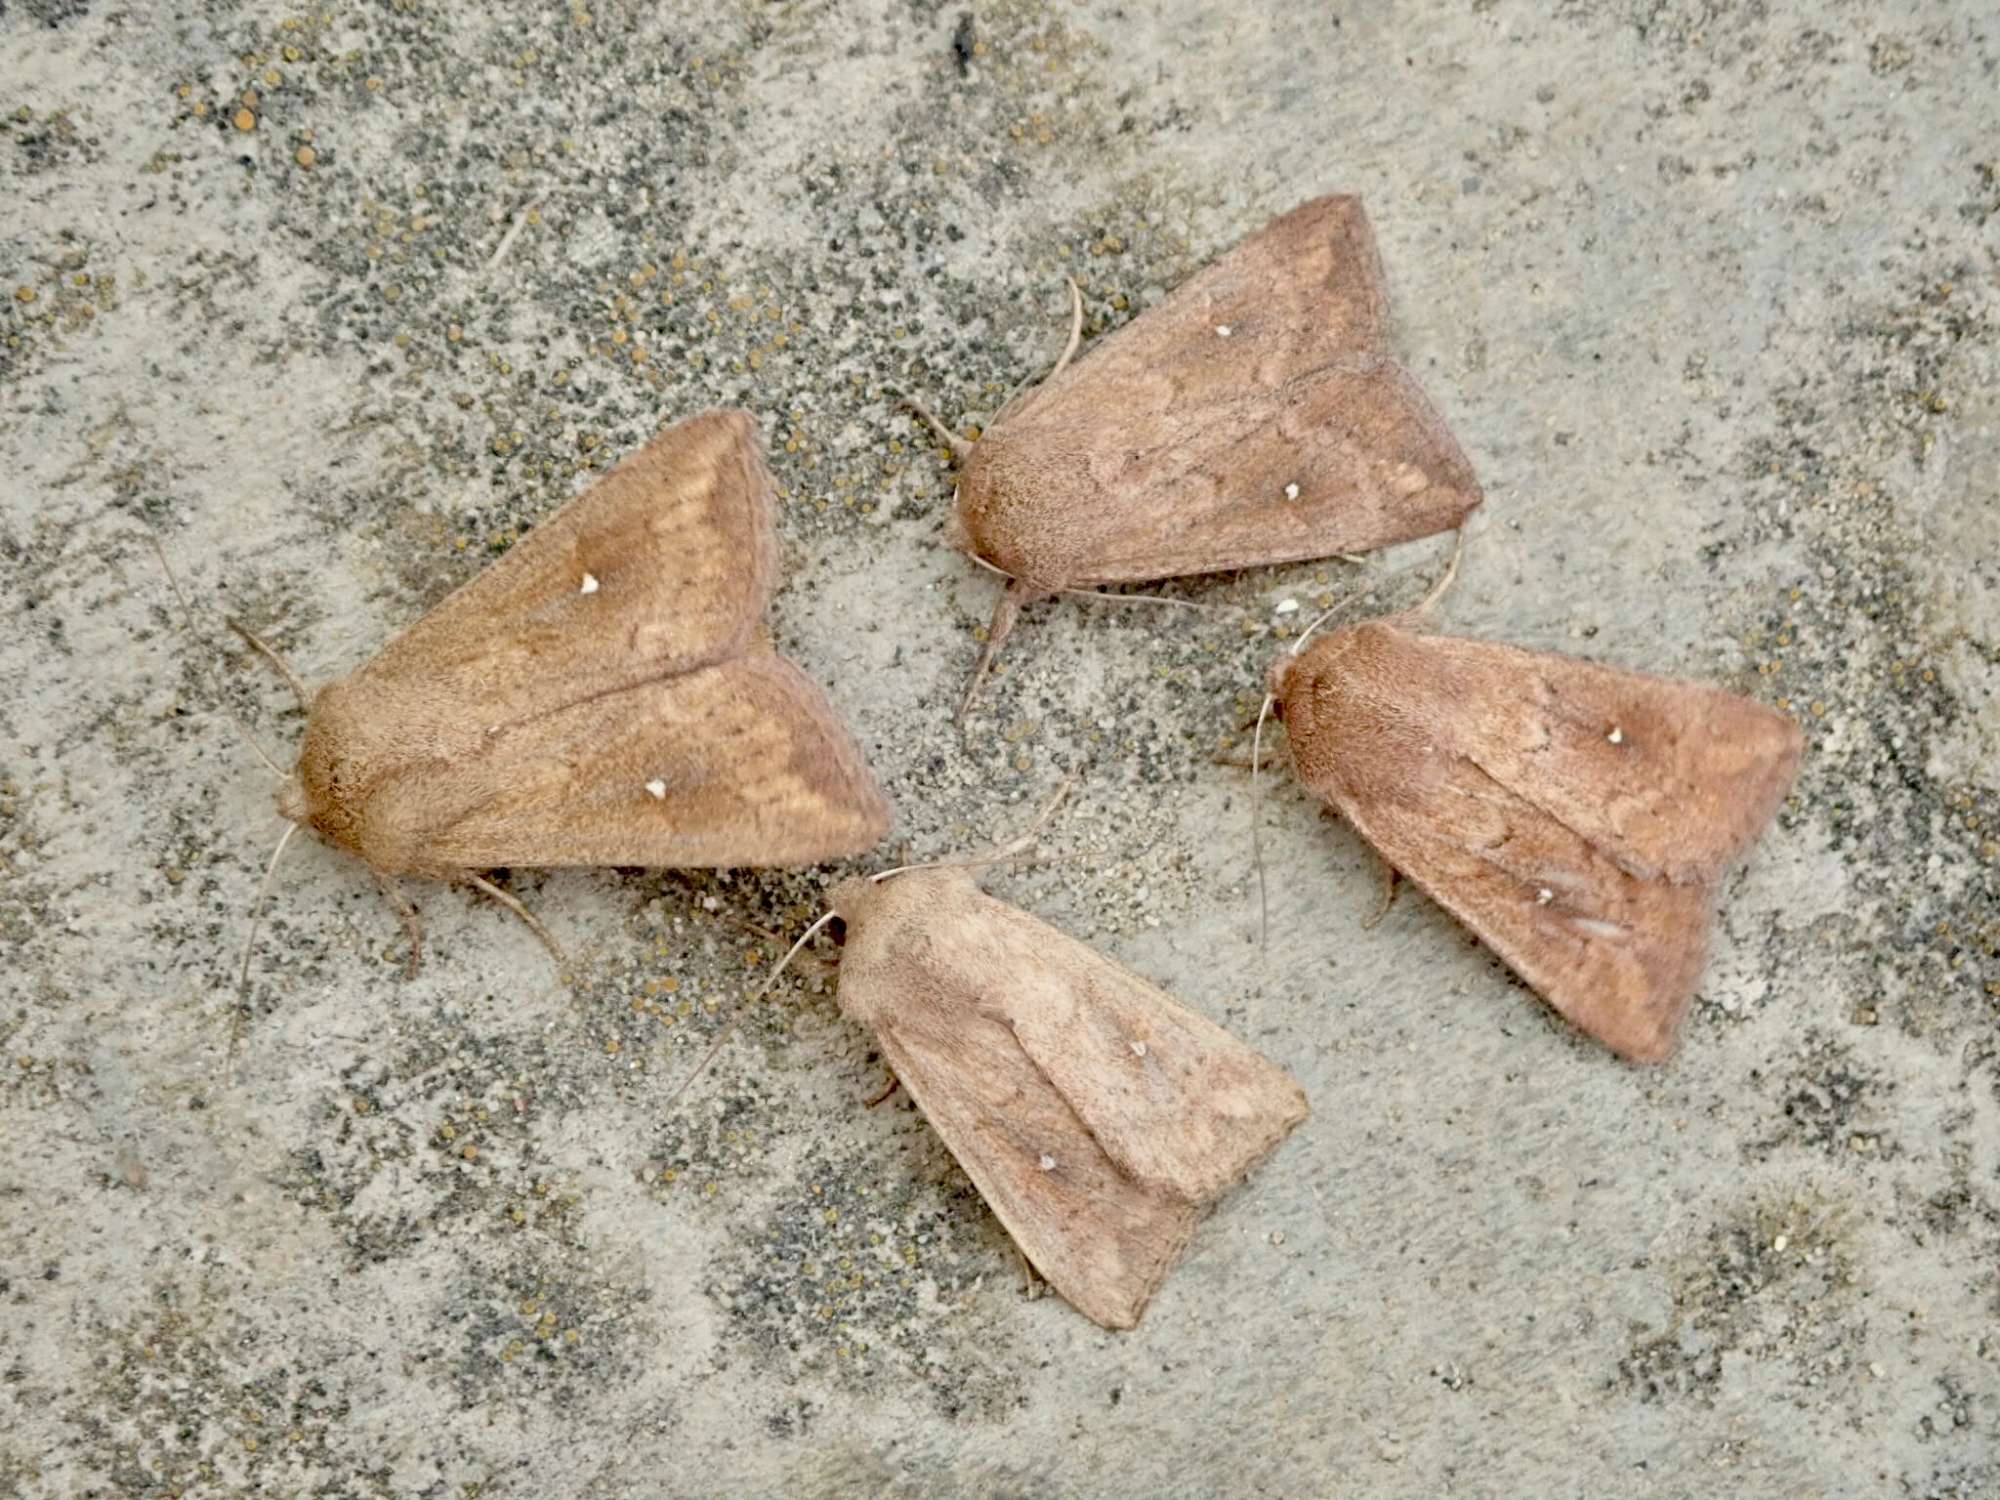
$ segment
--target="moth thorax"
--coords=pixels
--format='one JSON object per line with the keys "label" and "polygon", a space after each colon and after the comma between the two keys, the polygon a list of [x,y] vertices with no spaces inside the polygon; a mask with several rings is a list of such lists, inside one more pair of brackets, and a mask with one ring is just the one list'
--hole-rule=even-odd
{"label": "moth thorax", "polygon": [[309,813],[308,799],[304,786],[298,775],[296,774],[277,789],[276,804],[281,816],[293,824],[307,821]]}

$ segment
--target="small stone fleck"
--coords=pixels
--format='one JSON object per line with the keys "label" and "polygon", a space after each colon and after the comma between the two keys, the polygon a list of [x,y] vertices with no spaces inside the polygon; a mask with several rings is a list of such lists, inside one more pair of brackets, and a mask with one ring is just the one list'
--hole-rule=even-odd
{"label": "small stone fleck", "polygon": [[1789,1244],[1788,1236],[1780,1234],[1773,1239],[1771,1248],[1775,1252],[1783,1252]]}
{"label": "small stone fleck", "polygon": [[1296,612],[1300,607],[1298,600],[1294,598],[1288,598],[1275,605],[1274,613],[1281,615],[1286,615]]}
{"label": "small stone fleck", "polygon": [[38,299],[38,293],[35,288],[25,285],[18,287],[15,293],[16,300],[24,304],[32,303]]}

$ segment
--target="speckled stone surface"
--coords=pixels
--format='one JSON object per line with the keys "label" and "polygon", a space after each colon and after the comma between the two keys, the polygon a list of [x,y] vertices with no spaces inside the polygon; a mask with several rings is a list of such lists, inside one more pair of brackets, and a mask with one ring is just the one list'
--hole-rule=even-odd
{"label": "speckled stone surface", "polygon": [[[280,4],[16,0],[0,8],[0,1294],[0,1494],[421,1496],[2000,1495],[2000,291],[1995,28],[1986,6],[1483,0],[1411,5],[546,3],[398,0],[297,11]],[[284,759],[302,723],[282,685],[222,628],[235,613],[317,681],[349,668],[663,420],[721,402],[757,412],[785,495],[775,640],[825,684],[879,767],[913,856],[960,855],[1012,835],[1069,769],[1084,773],[1038,864],[988,882],[1248,1037],[1305,1083],[1315,1115],[1207,1225],[1137,1333],[1103,1334],[1053,1299],[1027,1302],[1000,1230],[906,1101],[863,1109],[880,1067],[810,966],[738,1011],[779,948],[726,919],[796,935],[836,873],[512,872],[504,879],[569,945],[561,973],[518,923],[469,892],[421,888],[429,962],[406,980],[398,922],[360,866],[308,843],[281,868],[241,1001],[233,981],[276,812],[229,713]],[[1377,928],[1373,857],[1278,774],[1260,795],[1274,931],[1258,957],[1247,776],[1225,765],[1288,630],[1327,601],[1387,609],[1418,597],[1445,548],[1160,586],[1206,612],[1066,600],[1030,610],[979,710],[949,718],[997,584],[942,546],[950,474],[889,388],[913,390],[968,427],[1055,355],[1072,275],[1100,334],[1278,211],[1336,189],[1366,196],[1391,280],[1399,344],[1488,484],[1445,626],[1723,683],[1789,708],[1810,738],[1798,791],[1725,897],[1715,955],[1677,1060],[1639,1071],[1578,1040],[1433,906],[1407,896]],[[192,596],[184,623],[144,539],[151,524]],[[665,1099],[736,1013],[741,1026],[686,1096]]]}

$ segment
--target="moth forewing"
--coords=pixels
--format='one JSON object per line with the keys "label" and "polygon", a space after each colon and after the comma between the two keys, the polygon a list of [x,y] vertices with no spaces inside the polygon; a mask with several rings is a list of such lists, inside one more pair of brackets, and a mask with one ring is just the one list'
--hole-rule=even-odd
{"label": "moth forewing", "polygon": [[842,1009],[875,1032],[886,1060],[1031,1263],[1072,1305],[1107,1328],[1132,1327],[1212,1203],[1268,1154],[1307,1113],[1302,1091],[1281,1069],[1169,996],[1081,943],[983,892],[960,870],[923,870],[879,882],[846,881],[833,896],[847,933],[839,984]]}
{"label": "moth forewing", "polygon": [[361,858],[385,882],[406,873],[490,887],[477,872],[499,866],[791,864],[860,852],[886,832],[889,811],[857,748],[822,693],[756,639],[775,578],[774,490],[748,413],[718,410],[668,427],[392,641],[372,661],[322,689],[312,701],[294,780],[280,795],[280,811]]}
{"label": "moth forewing", "polygon": [[1279,217],[1000,414],[964,458],[959,474],[956,530],[967,550],[1013,578],[988,635],[1004,636],[1021,604],[1079,586],[1144,581],[1361,551],[1454,529],[1482,499],[1475,473],[1441,416],[1386,350],[1386,291],[1372,233],[1358,198],[1326,196]]}
{"label": "moth forewing", "polygon": [[1430,635],[1379,620],[1333,632],[1273,668],[1273,690],[1300,780],[1347,819],[1389,862],[1461,920],[1558,1011],[1625,1056],[1652,1062],[1670,1055],[1705,961],[1720,876],[1762,835],[1796,774],[1803,742],[1796,725],[1767,707],[1714,688],[1493,643]]}

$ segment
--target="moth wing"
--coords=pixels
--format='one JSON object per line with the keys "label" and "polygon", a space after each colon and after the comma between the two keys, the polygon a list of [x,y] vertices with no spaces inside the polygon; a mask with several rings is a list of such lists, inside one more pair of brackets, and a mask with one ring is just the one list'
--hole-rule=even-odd
{"label": "moth wing", "polygon": [[1462,724],[1477,727],[1460,746],[1489,776],[1579,834],[1635,875],[1713,884],[1762,835],[1794,781],[1804,746],[1797,724],[1763,704],[1705,684],[1671,680],[1498,643],[1418,636],[1427,650],[1448,656]]}
{"label": "moth wing", "polygon": [[1452,529],[1481,499],[1478,481],[1450,431],[1416,385],[1386,352],[1386,292],[1373,236],[1358,199],[1329,197],[1304,204],[1215,261],[1163,301],[998,416],[966,462],[959,486],[959,520],[975,551],[1018,577],[1049,586],[1142,580],[1362,550]]}
{"label": "moth wing", "polygon": [[[892,1013],[875,1028],[883,1057],[1029,1262],[1077,1310],[1107,1329],[1133,1328],[1168,1271],[1180,1257],[1202,1216],[1202,1205],[1146,1187],[1126,1176],[1093,1138],[1062,1094],[1027,1060],[1006,1023],[991,1015],[979,1015],[946,1032]],[[842,972],[843,993],[852,981]]]}
{"label": "moth wing", "polygon": [[1671,1054],[1707,955],[1715,890],[1706,882],[1675,883],[1633,875],[1575,831],[1460,757],[1447,757],[1390,800],[1336,793],[1337,807],[1383,858],[1472,931],[1553,1007],[1586,1033],[1635,1061],[1660,1061]]}
{"label": "moth wing", "polygon": [[1305,1115],[1303,1095],[1287,1075],[1221,1030],[1069,936],[980,891],[959,871],[921,871],[864,890],[858,910],[834,903],[850,921],[840,980],[841,1007],[875,1031],[890,1065],[1032,1264],[1078,1309],[1106,1327],[1132,1327],[1217,1194],[1235,1182]]}
{"label": "moth wing", "polygon": [[1022,1050],[1071,1106],[1108,1156],[1134,1180],[1204,1205],[1218,1198],[1266,1156],[1308,1113],[1303,1093],[1289,1075],[1233,1035],[1079,942],[1069,994],[1011,1012],[1010,1019]]}
{"label": "moth wing", "polygon": [[456,724],[515,724],[581,700],[724,659],[744,650],[770,598],[776,571],[773,486],[748,412],[712,411],[670,426],[533,529],[508,552],[441,602],[339,686],[350,695],[449,738]]}
{"label": "moth wing", "polygon": [[822,692],[790,663],[773,654],[757,653],[582,701],[494,735],[483,752],[416,778],[396,793],[406,816],[432,822],[422,844],[427,856],[457,869],[602,865],[712,867],[812,864],[859,852],[879,841],[889,827],[890,811],[857,746]]}

